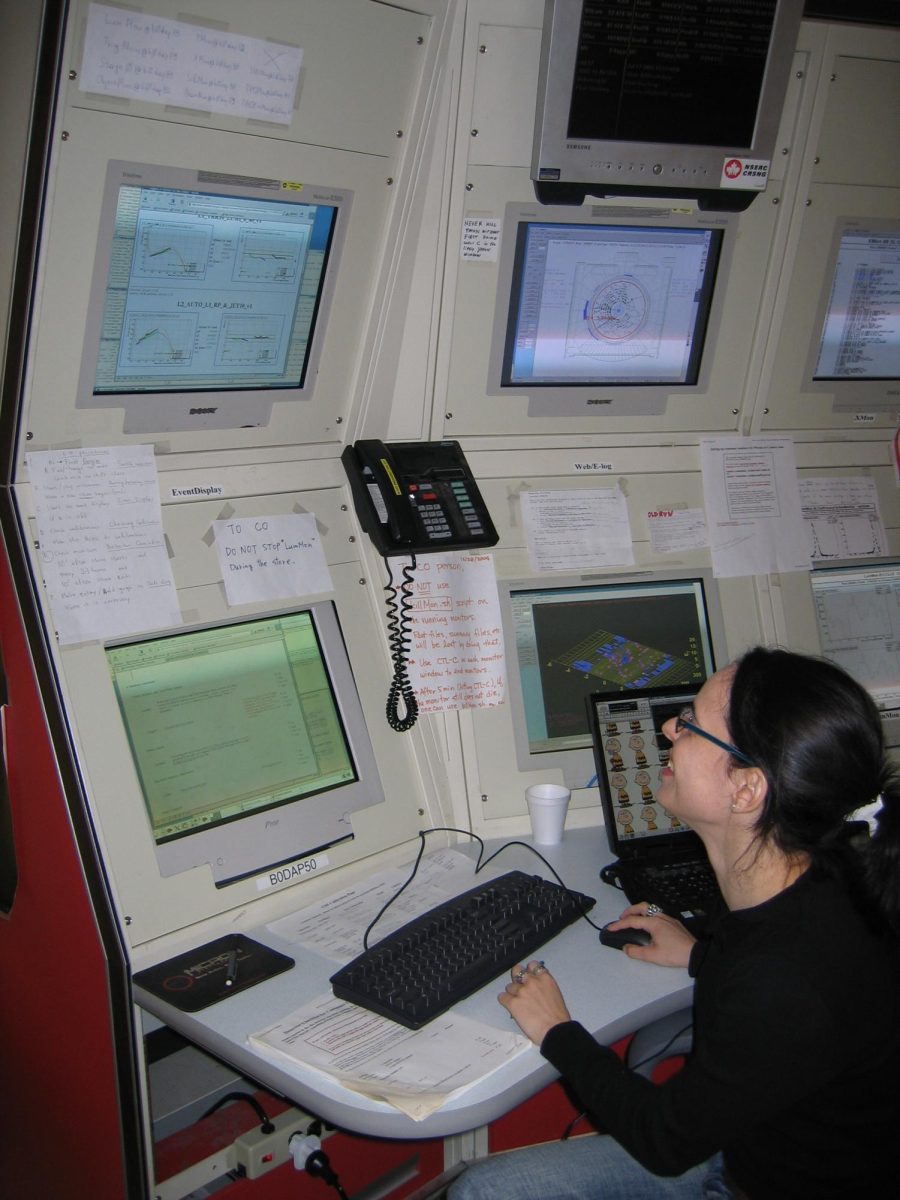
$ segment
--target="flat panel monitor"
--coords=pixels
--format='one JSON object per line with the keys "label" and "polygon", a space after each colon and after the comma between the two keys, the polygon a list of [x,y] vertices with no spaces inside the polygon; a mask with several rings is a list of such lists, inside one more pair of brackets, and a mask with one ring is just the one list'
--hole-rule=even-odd
{"label": "flat panel monitor", "polygon": [[529,396],[529,415],[552,416],[563,414],[643,415],[663,413],[671,394],[705,391],[704,351],[711,328],[716,281],[729,228],[727,218],[664,220],[604,221],[601,216],[566,213],[566,219],[549,219],[539,210],[509,206],[500,265],[489,393]]}
{"label": "flat panel monitor", "polygon": [[208,863],[217,887],[311,853],[353,836],[350,814],[385,799],[333,604],[324,602],[303,609],[107,645],[105,653],[140,788],[161,874],[166,877]]}
{"label": "flat panel monitor", "polygon": [[582,203],[586,193],[600,196],[620,194],[690,196],[704,209],[743,210],[766,185],[803,11],[803,0],[545,0],[538,98],[531,174],[538,200],[545,203]]}
{"label": "flat panel monitor", "polygon": [[311,398],[350,201],[349,192],[284,181],[112,161],[108,168],[77,399],[78,407],[126,407],[128,432],[266,425],[274,401]]}
{"label": "flat panel monitor", "polygon": [[815,336],[806,373],[810,390],[834,393],[834,411],[900,410],[900,220],[844,218],[838,222],[828,260],[827,289],[820,302],[815,325]]}
{"label": "flat panel monitor", "polygon": [[584,788],[594,784],[595,772],[587,703],[591,694],[623,699],[636,689],[664,692],[675,687],[699,688],[716,668],[716,649],[725,645],[717,588],[708,570],[691,574],[655,573],[652,577],[591,580],[577,577],[550,582],[537,579],[500,584],[509,669],[509,688],[519,767],[523,770],[560,768],[569,787]]}
{"label": "flat panel monitor", "polygon": [[851,562],[814,568],[810,577],[821,653],[842,667],[870,692],[879,708],[887,745],[900,747],[900,560],[884,560],[877,562]]}

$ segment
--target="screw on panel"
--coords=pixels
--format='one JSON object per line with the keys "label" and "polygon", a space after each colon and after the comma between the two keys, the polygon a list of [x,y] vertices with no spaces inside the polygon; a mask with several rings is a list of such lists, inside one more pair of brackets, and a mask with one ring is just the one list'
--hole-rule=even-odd
{"label": "screw on panel", "polygon": [[62,131],[61,136],[61,140],[68,141],[70,137],[69,131]]}
{"label": "screw on panel", "polygon": [[343,420],[342,416],[338,416],[334,419],[336,424],[340,424],[344,421]]}
{"label": "screw on panel", "polygon": [[359,585],[364,586],[366,585],[366,578],[362,577],[358,580]]}
{"label": "screw on panel", "polygon": [[73,69],[68,72],[68,79],[74,81],[77,77],[77,71]]}
{"label": "screw on panel", "polygon": [[486,794],[482,794],[481,797],[481,802],[483,803],[487,803],[488,801],[488,795]]}

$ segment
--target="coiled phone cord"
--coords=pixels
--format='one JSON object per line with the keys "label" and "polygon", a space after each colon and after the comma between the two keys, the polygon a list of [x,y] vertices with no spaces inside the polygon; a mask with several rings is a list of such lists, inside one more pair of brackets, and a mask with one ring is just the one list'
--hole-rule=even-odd
{"label": "coiled phone cord", "polygon": [[[400,601],[398,606],[398,590],[394,582],[390,558],[386,559],[389,581],[384,590],[387,594],[388,628],[389,641],[394,670],[386,704],[386,716],[390,727],[399,732],[407,731],[415,725],[418,715],[418,705],[416,696],[408,676],[406,663],[410,641],[408,633],[408,621],[413,572],[416,564],[415,555],[410,555],[410,562],[403,567],[403,581],[399,590]],[[402,698],[405,716],[400,717],[399,704]]]}

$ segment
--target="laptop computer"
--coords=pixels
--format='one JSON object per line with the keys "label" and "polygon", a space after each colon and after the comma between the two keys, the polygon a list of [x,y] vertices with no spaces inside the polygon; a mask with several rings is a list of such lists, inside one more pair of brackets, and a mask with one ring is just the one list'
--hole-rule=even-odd
{"label": "laptop computer", "polygon": [[632,904],[643,901],[658,904],[664,911],[684,921],[696,933],[726,908],[704,847],[698,835],[656,800],[661,770],[668,760],[669,742],[662,733],[662,724],[693,703],[697,690],[694,686],[659,689],[637,689],[615,695],[592,693],[587,701],[598,783],[609,848],[617,860],[600,870],[600,879],[621,889]]}

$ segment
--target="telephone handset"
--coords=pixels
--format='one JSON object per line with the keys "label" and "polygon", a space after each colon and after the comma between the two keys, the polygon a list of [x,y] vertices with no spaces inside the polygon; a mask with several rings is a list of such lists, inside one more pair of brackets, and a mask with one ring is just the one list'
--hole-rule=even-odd
{"label": "telephone handset", "polygon": [[499,538],[459,444],[455,441],[387,443],[366,438],[345,449],[342,456],[360,522],[383,557],[494,546]]}
{"label": "telephone handset", "polygon": [[[386,561],[390,583],[385,589],[387,594],[389,635],[394,672],[386,704],[386,720],[398,732],[409,730],[416,722],[419,711],[415,693],[407,674],[408,623],[416,554],[493,546],[500,540],[458,442],[450,441],[387,444],[368,438],[346,448],[342,455],[360,523]],[[399,587],[395,586],[390,558],[408,555]]]}

